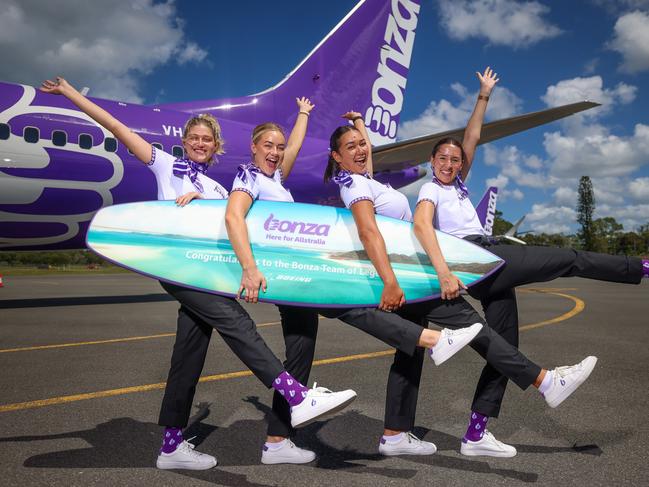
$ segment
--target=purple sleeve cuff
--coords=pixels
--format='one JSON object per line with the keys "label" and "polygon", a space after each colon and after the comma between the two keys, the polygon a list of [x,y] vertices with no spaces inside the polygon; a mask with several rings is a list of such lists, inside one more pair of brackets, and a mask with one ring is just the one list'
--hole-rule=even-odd
{"label": "purple sleeve cuff", "polygon": [[370,197],[366,196],[362,196],[354,199],[347,205],[347,208],[350,208],[357,202],[365,200],[369,201],[373,203],[373,199]]}
{"label": "purple sleeve cuff", "polygon": [[151,146],[152,153],[151,158],[151,159],[149,162],[145,163],[146,165],[150,166],[154,164],[156,157],[156,149],[152,144]]}
{"label": "purple sleeve cuff", "polygon": [[240,187],[235,187],[237,188],[232,188],[230,194],[232,194],[237,191],[240,191],[245,193],[249,195],[254,202],[256,199],[252,192],[246,188]]}

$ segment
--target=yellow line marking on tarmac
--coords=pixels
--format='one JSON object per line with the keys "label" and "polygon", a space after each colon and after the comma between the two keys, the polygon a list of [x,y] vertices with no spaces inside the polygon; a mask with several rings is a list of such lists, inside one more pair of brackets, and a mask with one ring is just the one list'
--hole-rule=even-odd
{"label": "yellow line marking on tarmac", "polygon": [[564,321],[582,312],[585,308],[585,302],[577,297],[564,293],[554,292],[554,290],[541,288],[535,289],[530,288],[529,291],[545,294],[550,294],[566,298],[572,300],[576,305],[569,311],[557,317],[532,324],[521,326],[520,325],[519,330],[524,331],[534,329]]}
{"label": "yellow line marking on tarmac", "polygon": [[[167,383],[159,383],[93,392],[18,403],[0,405],[0,413],[30,409],[85,400],[163,389]],[[585,308],[585,303],[580,299],[570,295],[556,292],[552,289],[532,288],[526,288],[525,291],[556,295],[571,300],[576,304],[571,310],[557,317],[528,325],[521,326],[520,330],[524,331],[562,322],[582,312]],[[394,355],[394,349],[389,350],[323,359],[314,361],[313,366],[327,365]],[[246,370],[201,377],[198,382],[210,382],[252,376],[252,371]],[[258,326],[270,326],[279,322],[270,322]]]}
{"label": "yellow line marking on tarmac", "polygon": [[[0,413],[30,409],[85,400],[108,397],[133,393],[164,389],[166,382],[150,384],[86,393],[18,403],[0,405]],[[394,350],[382,351],[317,360],[313,362],[313,366],[327,365],[386,356],[394,354]],[[198,382],[210,382],[252,376],[252,371],[246,370],[201,377]]]}
{"label": "yellow line marking on tarmac", "polygon": [[[78,342],[25,347],[6,349],[0,349],[0,353],[6,353],[30,351],[53,349],[92,345],[126,342],[170,337],[174,337],[177,333],[173,332],[174,333],[168,333],[145,336],[126,337],[122,338],[109,339],[92,341]],[[258,328],[262,327],[273,326],[280,324],[280,321],[272,322],[257,324]]]}

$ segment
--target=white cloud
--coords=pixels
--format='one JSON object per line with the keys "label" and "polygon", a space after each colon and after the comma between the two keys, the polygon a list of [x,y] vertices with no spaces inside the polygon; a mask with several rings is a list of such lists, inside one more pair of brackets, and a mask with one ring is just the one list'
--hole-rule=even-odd
{"label": "white cloud", "polygon": [[621,16],[617,21],[614,28],[615,32],[613,39],[608,44],[610,48],[620,53],[623,57],[623,62],[619,69],[623,72],[632,73],[649,70],[649,15],[647,12],[635,11]]}
{"label": "white cloud", "polygon": [[151,0],[116,0],[109,2],[81,2],[74,0],[60,0],[56,2],[43,2],[39,0],[6,0],[0,12],[0,49],[3,53],[3,61],[0,65],[0,79],[37,86],[44,79],[60,75],[79,87],[90,86],[92,95],[135,102],[142,102],[139,84],[140,79],[166,63],[174,61],[181,63],[202,61],[208,53],[196,45],[187,41],[173,0],[158,4]]}
{"label": "white cloud", "polygon": [[498,188],[499,192],[507,187],[508,181],[509,183],[509,178],[503,174],[499,174],[499,175],[493,178],[488,178],[485,182],[486,187],[494,186]]}
{"label": "white cloud", "polygon": [[[456,94],[459,101],[454,103],[445,99],[438,101],[432,101],[426,109],[416,119],[402,122],[398,131],[398,136],[401,140],[432,133],[438,133],[453,129],[462,128],[466,125],[475,105],[477,92],[469,91],[463,84],[455,82],[451,85],[451,89]],[[517,95],[505,87],[496,85],[490,97],[489,104],[486,115],[491,119],[497,119],[511,117],[521,111],[522,101]]]}
{"label": "white cloud", "polygon": [[610,134],[600,134],[597,129],[594,135],[576,136],[569,133],[553,132],[544,134],[544,146],[551,160],[551,175],[558,177],[578,177],[582,175],[587,175],[591,177],[604,177],[629,175],[649,162],[649,125],[636,124],[633,135],[627,136],[621,136]]}
{"label": "white cloud", "polygon": [[569,233],[576,220],[576,213],[573,208],[565,206],[552,206],[544,204],[533,204],[531,212],[527,214],[526,221],[533,231],[539,233]]}
{"label": "white cloud", "polygon": [[580,116],[593,118],[601,115],[609,111],[617,103],[627,104],[632,102],[635,98],[637,90],[635,86],[629,85],[621,82],[612,89],[605,89],[602,76],[593,76],[591,77],[578,77],[571,79],[560,81],[556,84],[548,87],[545,94],[540,98],[545,102],[547,106],[552,107],[573,103],[585,100],[593,101],[602,104],[602,107],[595,108],[581,113]]}
{"label": "white cloud", "polygon": [[[629,184],[629,191],[632,197],[636,200],[642,202],[649,202],[649,177],[642,177],[634,180]],[[647,218],[649,221],[649,214],[647,214]]]}
{"label": "white cloud", "polygon": [[576,207],[578,199],[578,194],[577,190],[573,187],[561,186],[555,190],[553,197],[555,202],[561,206]]}
{"label": "white cloud", "polygon": [[545,20],[544,15],[550,12],[549,8],[535,1],[523,2],[512,0],[439,0],[439,6],[440,18],[442,26],[450,38],[458,40],[464,40],[472,37],[487,40],[490,44],[510,46],[516,48],[529,46],[542,40],[555,37],[562,33],[561,29]]}

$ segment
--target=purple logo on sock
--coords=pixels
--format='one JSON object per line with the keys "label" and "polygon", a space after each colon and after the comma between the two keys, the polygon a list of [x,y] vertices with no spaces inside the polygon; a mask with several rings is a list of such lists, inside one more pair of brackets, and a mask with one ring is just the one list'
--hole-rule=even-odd
{"label": "purple logo on sock", "polygon": [[566,383],[564,379],[561,379],[560,382],[561,385],[564,386],[566,385]]}
{"label": "purple logo on sock", "polygon": [[450,338],[448,338],[448,344],[451,345],[453,344],[453,340]]}
{"label": "purple logo on sock", "polygon": [[306,398],[307,394],[307,391],[302,391],[301,394],[303,398]]}
{"label": "purple logo on sock", "polygon": [[311,406],[315,406],[316,404],[316,400],[314,399],[313,401],[312,399]]}

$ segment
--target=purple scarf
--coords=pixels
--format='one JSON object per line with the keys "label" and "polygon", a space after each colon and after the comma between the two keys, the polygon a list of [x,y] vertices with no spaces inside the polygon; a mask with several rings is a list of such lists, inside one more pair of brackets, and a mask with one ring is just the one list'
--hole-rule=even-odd
{"label": "purple scarf", "polygon": [[[343,170],[339,170],[336,174],[332,179],[332,181],[341,186],[348,187],[348,188],[352,185],[353,181],[352,175],[349,171]],[[359,174],[369,179],[371,179],[368,172]]]}
{"label": "purple scarf", "polygon": [[261,174],[261,170],[255,165],[250,162],[246,164],[242,164],[238,166],[237,176],[243,183],[247,183],[247,176],[249,173],[253,182],[256,178],[257,174]]}
{"label": "purple scarf", "polygon": [[[455,177],[456,188],[459,195],[460,199],[464,199],[468,197],[469,193],[468,189],[462,180],[459,174]],[[446,186],[433,174],[432,182],[440,186],[441,187]]]}
{"label": "purple scarf", "polygon": [[182,158],[174,160],[173,169],[173,175],[182,179],[185,175],[189,176],[191,181],[194,186],[200,193],[204,192],[203,186],[198,179],[198,173],[206,174],[208,167],[208,165],[204,163],[197,163],[188,159]]}

